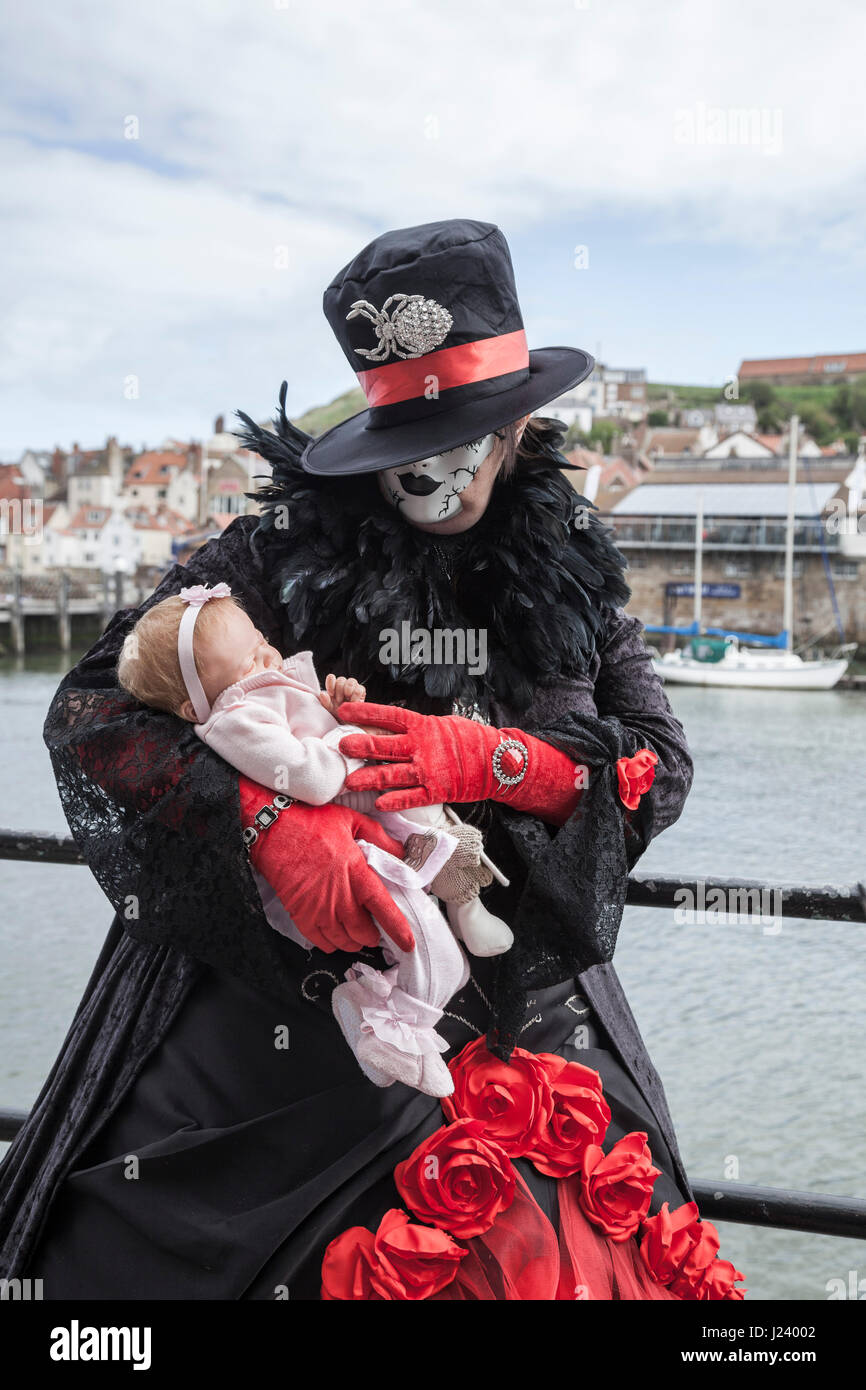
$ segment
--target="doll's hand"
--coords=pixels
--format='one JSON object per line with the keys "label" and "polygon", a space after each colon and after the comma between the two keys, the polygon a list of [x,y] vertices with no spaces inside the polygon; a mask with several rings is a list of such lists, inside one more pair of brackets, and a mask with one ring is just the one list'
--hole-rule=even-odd
{"label": "doll's hand", "polygon": [[350,701],[363,702],[366,697],[366,688],[355,679],[342,676],[338,677],[331,673],[326,676],[325,690],[318,693],[319,702],[334,716],[343,703]]}
{"label": "doll's hand", "polygon": [[[326,678],[326,690],[319,693],[319,700],[334,716],[341,705],[348,702],[362,703],[366,701],[366,687],[353,678],[337,677],[330,673]],[[379,725],[366,726],[369,732],[375,734],[386,734],[391,731]]]}

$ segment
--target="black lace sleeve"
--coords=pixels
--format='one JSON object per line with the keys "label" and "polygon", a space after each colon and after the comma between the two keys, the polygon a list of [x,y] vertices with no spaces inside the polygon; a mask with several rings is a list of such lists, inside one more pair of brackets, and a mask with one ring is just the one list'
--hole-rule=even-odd
{"label": "black lace sleeve", "polygon": [[[559,748],[588,769],[588,781],[574,813],[558,831],[535,818],[500,806],[502,821],[527,873],[511,924],[515,934],[515,946],[501,960],[497,982],[496,1022],[488,1041],[502,1057],[514,1046],[524,1017],[521,991],[557,982],[613,958],[626,897],[628,874],[653,837],[678,819],[691,786],[693,767],[682,726],[673,714],[642,638],[640,622],[617,609],[608,621],[594,693],[597,716],[565,710],[532,734]],[[647,746],[659,755],[653,784],[634,811],[625,808],[619,794],[617,761]]]}
{"label": "black lace sleeve", "polygon": [[125,636],[146,609],[189,584],[228,582],[257,626],[277,645],[283,640],[253,536],[259,518],[245,515],[232,522],[222,536],[206,543],[185,566],[175,565],[142,606],[117,612],[97,642],[62,680],[49,708],[43,730],[63,809],[78,848],[132,938],[152,944],[169,944],[201,960],[240,975],[259,988],[279,988],[284,962],[283,943],[267,922],[242,842],[237,772],[198,738],[189,722],[142,705],[117,684],[116,665]]}
{"label": "black lace sleeve", "polygon": [[601,664],[595,686],[595,702],[600,717],[614,717],[638,738],[640,746],[650,747],[659,757],[652,786],[645,798],[649,814],[639,817],[626,813],[627,825],[642,838],[632,845],[630,868],[651,840],[674,823],[681,814],[692,785],[694,769],[683,726],[673,713],[660,678],[653,669],[651,655],[643,639],[643,623],[619,609],[608,625],[605,643],[601,651]]}

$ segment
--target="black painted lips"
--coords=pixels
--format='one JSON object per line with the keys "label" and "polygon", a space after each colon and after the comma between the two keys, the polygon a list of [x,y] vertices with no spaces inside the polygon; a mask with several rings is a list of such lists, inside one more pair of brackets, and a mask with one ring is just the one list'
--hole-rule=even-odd
{"label": "black painted lips", "polygon": [[400,483],[406,493],[412,496],[430,496],[442,486],[442,481],[438,481],[428,475],[419,475],[412,473],[398,475]]}

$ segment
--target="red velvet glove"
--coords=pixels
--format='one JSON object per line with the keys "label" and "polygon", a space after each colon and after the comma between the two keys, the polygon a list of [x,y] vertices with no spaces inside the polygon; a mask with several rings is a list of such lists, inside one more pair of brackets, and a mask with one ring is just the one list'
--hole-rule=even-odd
{"label": "red velvet glove", "polygon": [[[403,859],[403,846],[387,834],[378,822],[346,806],[332,803],[315,807],[296,802],[281,812],[268,828],[260,832],[250,852],[251,863],[274,888],[301,933],[323,952],[352,951],[381,942],[373,916],[399,948],[410,951],[416,945],[409,924],[374,871],[370,868],[355,840],[364,839]],[[242,826],[252,825],[255,813],[273,801],[274,790],[239,776]]]}
{"label": "red velvet glove", "polygon": [[[380,810],[396,811],[443,802],[466,803],[490,798],[560,826],[574,811],[585,783],[586,770],[562,751],[515,728],[501,729],[459,716],[426,716],[401,707],[354,702],[340,706],[336,716],[344,722],[378,725],[395,732],[385,735],[351,733],[339,741],[340,751],[354,757],[385,760],[391,765],[363,768],[352,773],[345,782],[347,790],[376,789],[386,792],[375,801]],[[507,739],[518,741],[522,748],[504,748],[494,757],[495,750]],[[500,779],[518,776],[523,770],[523,776],[513,785]]]}

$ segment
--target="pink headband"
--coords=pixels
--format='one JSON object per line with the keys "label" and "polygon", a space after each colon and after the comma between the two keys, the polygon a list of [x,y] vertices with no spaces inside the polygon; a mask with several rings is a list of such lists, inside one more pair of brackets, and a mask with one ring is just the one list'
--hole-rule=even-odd
{"label": "pink headband", "polygon": [[230,586],[223,582],[211,588],[201,584],[181,589],[180,596],[188,605],[181,618],[178,633],[178,654],[182,677],[199,723],[205,723],[210,714],[210,707],[196,668],[193,646],[193,631],[200,608],[210,599],[231,596]]}

